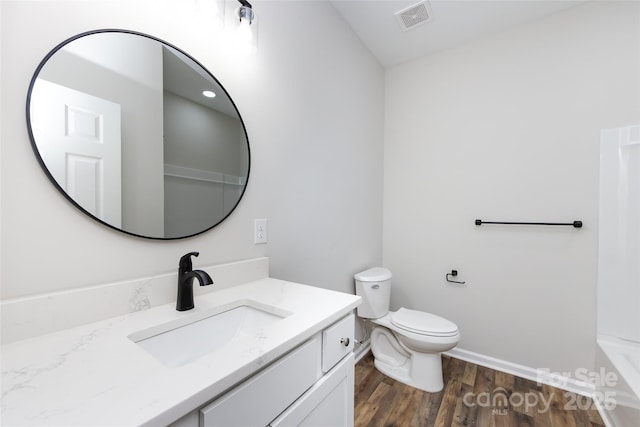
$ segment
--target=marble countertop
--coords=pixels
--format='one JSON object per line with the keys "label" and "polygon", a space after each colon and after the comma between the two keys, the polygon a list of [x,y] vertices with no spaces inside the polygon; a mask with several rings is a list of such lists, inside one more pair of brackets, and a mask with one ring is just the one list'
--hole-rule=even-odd
{"label": "marble countertop", "polygon": [[[319,288],[268,278],[229,288],[196,297],[194,310],[177,312],[173,303],[90,324],[1,346],[2,386],[1,415],[2,425],[165,425],[197,408],[259,370],[354,309],[359,303],[361,297]],[[235,346],[233,351],[215,351],[180,367],[167,367],[127,338],[131,334],[167,322],[189,316],[197,316],[203,312],[242,299],[247,299],[278,307],[292,314],[261,331],[259,339],[248,339]]]}

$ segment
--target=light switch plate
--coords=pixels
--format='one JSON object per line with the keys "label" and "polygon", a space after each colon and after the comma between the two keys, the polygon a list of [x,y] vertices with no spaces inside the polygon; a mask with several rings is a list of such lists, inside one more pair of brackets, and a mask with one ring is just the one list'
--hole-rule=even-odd
{"label": "light switch plate", "polygon": [[267,243],[267,219],[254,219],[254,244],[262,244]]}

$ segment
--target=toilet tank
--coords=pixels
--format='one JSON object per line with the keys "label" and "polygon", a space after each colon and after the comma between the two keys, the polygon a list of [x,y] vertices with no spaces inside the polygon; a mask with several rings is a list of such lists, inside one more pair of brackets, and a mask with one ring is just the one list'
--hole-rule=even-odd
{"label": "toilet tank", "polygon": [[377,319],[387,314],[390,306],[390,292],[392,273],[387,269],[379,267],[375,267],[353,275],[355,279],[356,295],[362,296],[362,302],[357,309],[357,313],[359,317]]}

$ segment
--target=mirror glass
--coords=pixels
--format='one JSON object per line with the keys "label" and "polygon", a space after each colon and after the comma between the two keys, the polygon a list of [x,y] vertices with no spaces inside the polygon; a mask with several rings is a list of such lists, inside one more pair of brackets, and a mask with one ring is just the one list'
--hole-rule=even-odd
{"label": "mirror glass", "polygon": [[223,221],[236,207],[245,191],[250,169],[250,151],[245,125],[232,99],[213,75],[189,55],[166,42],[145,34],[118,30],[97,30],[73,37],[54,48],[39,65],[30,84],[27,100],[27,122],[34,151],[44,170],[59,191],[81,210],[103,224],[132,235],[155,239],[178,239],[202,233]]}

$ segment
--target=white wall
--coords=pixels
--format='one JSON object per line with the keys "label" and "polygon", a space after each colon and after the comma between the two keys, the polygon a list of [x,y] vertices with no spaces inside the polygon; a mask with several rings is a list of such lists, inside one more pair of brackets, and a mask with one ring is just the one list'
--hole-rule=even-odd
{"label": "white wall", "polygon": [[[638,35],[639,4],[635,2],[589,2],[541,20],[390,69],[386,77],[384,212],[384,264],[394,272],[393,305],[428,310],[457,322],[462,334],[460,348],[531,367],[570,371],[580,367],[593,368],[595,352],[599,141],[600,129],[637,123],[640,116],[640,39]],[[474,225],[475,218],[491,221],[584,221],[583,229]],[[465,287],[446,283],[445,274],[456,268]]]}
{"label": "white wall", "polygon": [[[12,298],[175,271],[180,255],[193,250],[201,251],[194,263],[195,267],[265,255],[270,257],[272,276],[345,291],[353,289],[351,275],[363,267],[381,263],[383,70],[327,2],[255,1],[253,6],[260,19],[258,55],[241,59],[225,49],[224,36],[216,33],[210,23],[189,12],[190,1],[2,1],[1,110],[1,259],[2,299]],[[232,96],[246,124],[251,145],[251,172],[245,196],[229,219],[204,235],[185,240],[162,242],[131,237],[99,225],[76,210],[50,184],[38,164],[29,143],[24,115],[27,87],[37,64],[56,44],[77,33],[98,28],[127,28],[160,37],[193,55],[216,76]],[[269,219],[269,244],[258,246],[253,244],[253,218]]]}
{"label": "white wall", "polygon": [[[258,41],[258,51],[268,56],[273,65],[264,77],[268,82],[255,101],[259,107],[264,134],[268,136],[268,143],[256,148],[269,152],[269,160],[252,164],[252,172],[268,169],[269,191],[252,196],[263,201],[267,208],[263,213],[268,222],[269,239],[278,238],[278,245],[270,245],[271,271],[272,276],[354,293],[353,274],[382,262],[382,149],[383,127],[384,76],[379,64],[369,52],[360,49],[360,43],[342,22],[336,22],[337,12],[328,4],[312,9],[309,1],[290,1],[278,9],[269,8],[260,23],[260,31],[267,25],[274,42],[274,49],[268,49],[262,36]],[[250,120],[242,113],[246,123]]]}

